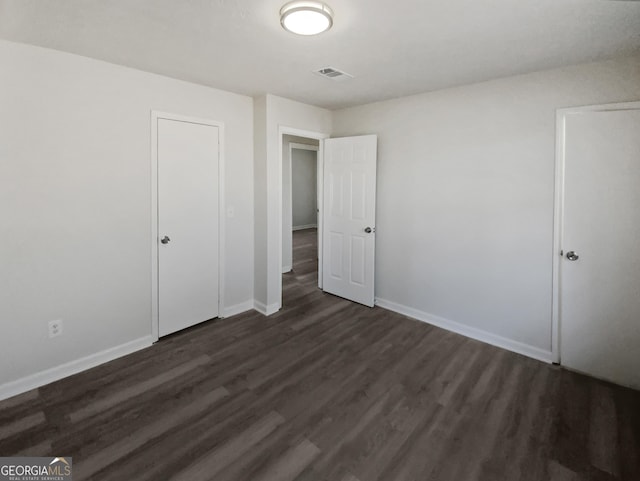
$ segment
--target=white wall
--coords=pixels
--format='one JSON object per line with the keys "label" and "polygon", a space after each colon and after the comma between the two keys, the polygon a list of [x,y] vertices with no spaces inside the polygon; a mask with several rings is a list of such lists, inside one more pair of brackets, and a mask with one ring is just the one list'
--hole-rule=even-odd
{"label": "white wall", "polygon": [[[281,307],[282,239],[282,151],[282,134],[295,132],[283,132],[283,129],[296,129],[310,132],[330,134],[332,114],[327,110],[271,95],[267,95],[255,99],[255,127],[256,135],[254,146],[256,223],[255,228],[256,249],[255,254],[255,296],[257,309],[268,314],[275,312]],[[266,250],[263,246],[262,240],[266,240]]]}
{"label": "white wall", "polygon": [[519,76],[367,105],[334,112],[332,136],[379,134],[377,220],[376,295],[386,306],[452,327],[538,357],[549,358],[551,347],[551,287],[555,138],[555,108],[640,99],[640,56]]}
{"label": "white wall", "polygon": [[[73,55],[0,40],[0,220],[0,322],[3,342],[0,351],[0,395],[12,386],[5,384],[131,342],[139,346],[149,341],[151,332],[151,274],[150,113],[153,109],[225,122],[226,148],[226,205],[233,208],[236,216],[226,219],[226,278],[223,287],[227,307],[244,306],[253,299],[253,231],[252,98],[245,97]],[[49,340],[46,322],[56,319],[64,320],[64,335]]]}
{"label": "white wall", "polygon": [[293,149],[291,158],[292,172],[292,223],[293,229],[311,226],[317,226],[317,152],[309,150]]}
{"label": "white wall", "polygon": [[[292,267],[292,237],[293,221],[291,183],[291,169],[290,144],[294,143],[319,146],[319,141],[317,140],[289,135],[283,135],[282,154],[282,195],[283,199],[282,222],[282,262],[283,272],[289,272]],[[314,158],[317,158],[317,152],[314,152]]]}

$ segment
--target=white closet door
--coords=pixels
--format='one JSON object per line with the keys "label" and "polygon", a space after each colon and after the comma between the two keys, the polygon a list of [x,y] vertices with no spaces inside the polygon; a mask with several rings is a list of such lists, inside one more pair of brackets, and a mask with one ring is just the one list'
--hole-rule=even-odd
{"label": "white closet door", "polygon": [[570,113],[565,116],[564,183],[564,206],[562,243],[563,257],[560,263],[560,345],[561,363],[569,368],[620,384],[640,388],[640,109]]}
{"label": "white closet door", "polygon": [[159,335],[163,336],[218,316],[219,278],[218,166],[219,162],[219,132],[216,126],[174,120],[158,119],[158,263],[158,301]]}

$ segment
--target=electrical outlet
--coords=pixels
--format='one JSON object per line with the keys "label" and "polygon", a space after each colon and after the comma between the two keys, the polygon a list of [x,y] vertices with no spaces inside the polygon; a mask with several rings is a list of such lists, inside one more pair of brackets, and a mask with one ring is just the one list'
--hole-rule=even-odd
{"label": "electrical outlet", "polygon": [[59,336],[62,334],[63,326],[63,321],[61,320],[54,320],[48,322],[49,337],[51,338]]}

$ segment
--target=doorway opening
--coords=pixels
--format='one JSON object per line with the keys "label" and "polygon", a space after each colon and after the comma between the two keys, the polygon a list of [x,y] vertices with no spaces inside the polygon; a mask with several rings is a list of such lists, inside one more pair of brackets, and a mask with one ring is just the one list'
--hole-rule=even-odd
{"label": "doorway opening", "polygon": [[[280,302],[276,310],[283,306],[283,289],[282,276],[285,254],[282,240],[289,237],[289,228],[282,219],[289,213],[284,211],[285,199],[284,175],[290,172],[284,157],[289,148],[284,147],[286,134],[318,141],[317,172],[317,286],[324,291],[372,307],[375,299],[374,287],[375,245],[375,220],[377,135],[365,135],[331,139],[325,134],[279,126],[279,200],[277,233],[278,259],[274,266],[277,270],[279,281],[276,286],[276,295]],[[292,261],[291,266],[293,270],[293,224],[291,230]]]}
{"label": "doorway opening", "polygon": [[287,303],[288,293],[302,289],[306,291],[315,289],[318,283],[318,268],[319,182],[319,139],[282,134],[282,242],[283,304]]}
{"label": "doorway opening", "polygon": [[[324,159],[323,154],[324,144],[323,140],[328,138],[329,134],[298,129],[293,127],[279,126],[278,132],[279,166],[280,170],[279,177],[279,214],[277,230],[278,240],[276,244],[280,247],[278,251],[279,255],[277,266],[280,272],[278,284],[274,287],[278,288],[277,297],[280,301],[279,309],[283,304],[283,267],[289,267],[283,262],[291,245],[291,266],[293,270],[293,226],[289,227],[286,221],[291,204],[288,186],[291,178],[289,144],[295,139],[294,143],[317,146],[316,162],[317,166],[317,189],[316,193],[317,201],[317,249],[318,267],[316,271],[317,286],[322,289],[322,269],[323,247],[322,237],[323,221],[323,171]],[[286,280],[294,279],[294,275],[289,275]],[[285,143],[285,136],[289,137]],[[291,244],[287,240],[291,238]]]}

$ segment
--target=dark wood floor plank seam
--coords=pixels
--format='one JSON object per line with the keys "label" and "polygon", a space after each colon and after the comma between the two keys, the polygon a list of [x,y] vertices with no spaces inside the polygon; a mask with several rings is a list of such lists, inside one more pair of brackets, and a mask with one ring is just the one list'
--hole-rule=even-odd
{"label": "dark wood floor plank seam", "polygon": [[200,355],[195,359],[185,363],[161,374],[155,376],[142,382],[117,391],[110,395],[93,400],[85,406],[77,409],[69,415],[70,420],[75,423],[83,420],[93,415],[97,412],[103,411],[118,404],[143,393],[153,388],[168,382],[187,373],[196,367],[204,365],[210,361],[209,355]]}
{"label": "dark wood floor plank seam", "polygon": [[118,459],[139,448],[153,439],[162,435],[167,432],[173,427],[177,426],[198,415],[204,410],[210,408],[219,400],[230,394],[224,387],[220,387],[209,394],[188,404],[179,410],[157,418],[154,422],[118,442],[99,451],[93,455],[82,460],[74,465],[74,474],[82,479],[86,479],[108,466]]}
{"label": "dark wood floor plank seam", "polygon": [[21,432],[45,423],[46,419],[43,412],[35,412],[35,413],[15,419],[3,425],[0,431],[0,442],[13,436]]}
{"label": "dark wood floor plank seam", "polygon": [[208,477],[214,477],[219,471],[240,458],[257,443],[263,440],[285,421],[284,418],[274,411],[271,412],[241,433],[239,433],[225,445],[208,453],[205,457],[197,459],[198,460],[172,479],[179,480],[204,479]]}

